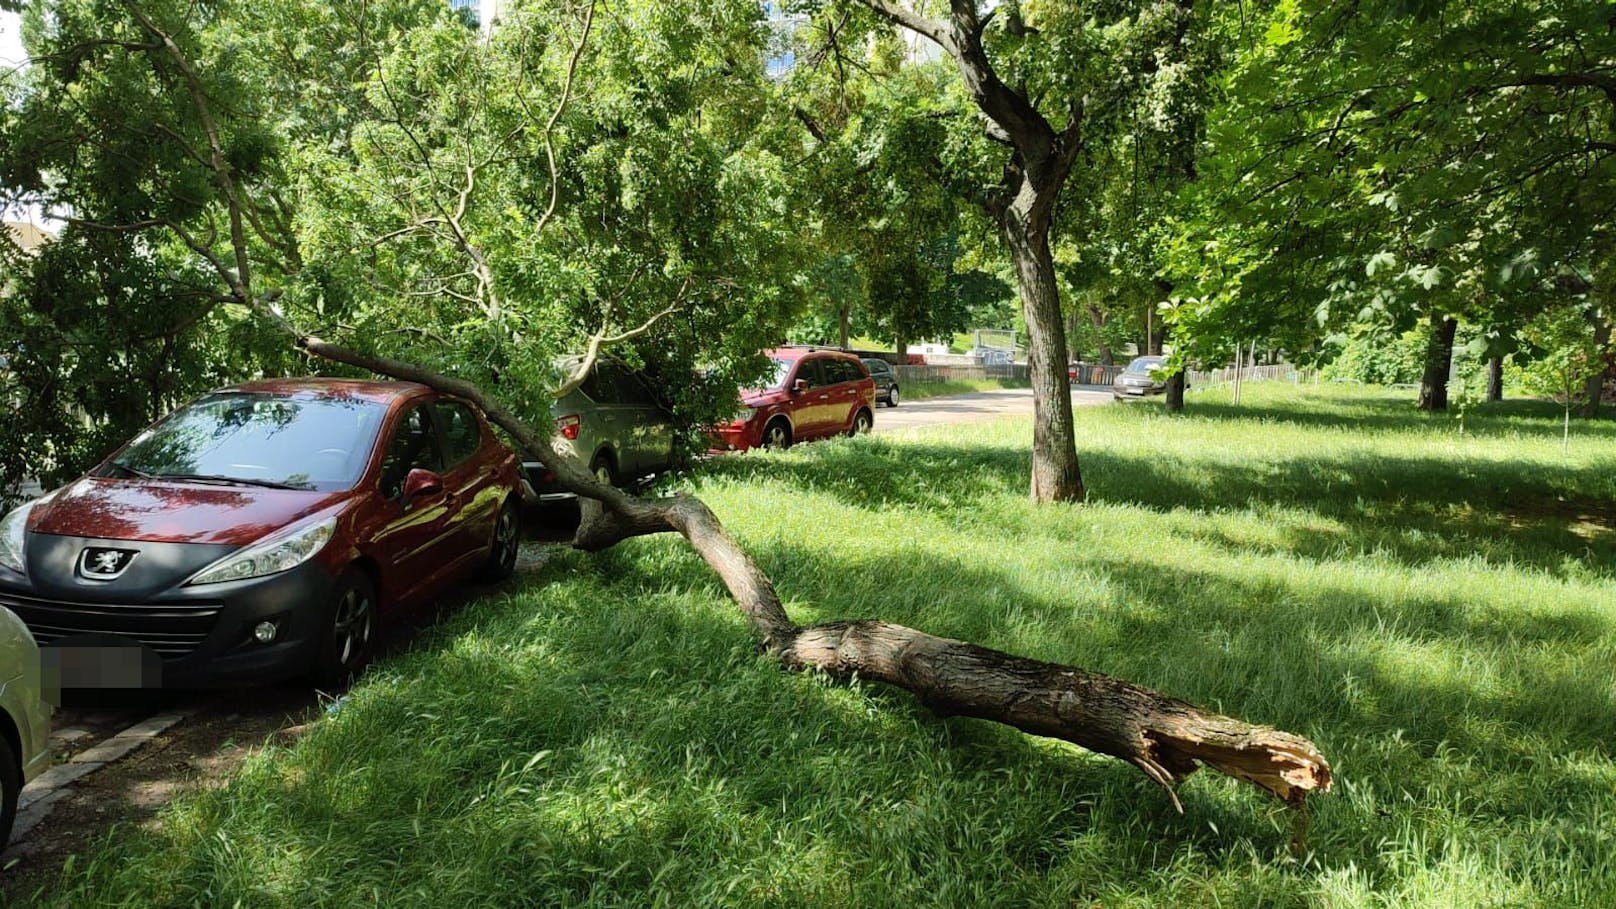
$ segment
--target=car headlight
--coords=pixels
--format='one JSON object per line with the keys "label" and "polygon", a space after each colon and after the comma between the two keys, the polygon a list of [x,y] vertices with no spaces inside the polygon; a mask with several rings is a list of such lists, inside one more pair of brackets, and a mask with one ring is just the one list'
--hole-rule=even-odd
{"label": "car headlight", "polygon": [[741,406],[735,413],[733,417],[733,421],[743,423],[748,422],[757,414],[757,408],[746,406]]}
{"label": "car headlight", "polygon": [[0,520],[0,564],[19,573],[25,572],[24,552],[26,539],[26,528],[28,517],[35,502],[28,502],[13,510]]}
{"label": "car headlight", "polygon": [[205,568],[188,581],[189,586],[234,581],[264,576],[286,571],[305,562],[318,553],[334,534],[337,519],[334,515],[319,521],[300,526],[276,535],[222,559]]}

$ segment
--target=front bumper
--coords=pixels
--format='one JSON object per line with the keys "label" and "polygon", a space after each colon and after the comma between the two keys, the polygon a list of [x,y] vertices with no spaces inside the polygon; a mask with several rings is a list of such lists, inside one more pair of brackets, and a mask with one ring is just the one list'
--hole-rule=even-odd
{"label": "front bumper", "polygon": [[1143,397],[1165,393],[1165,385],[1113,385],[1113,391],[1114,397]]}
{"label": "front bumper", "polygon": [[712,428],[708,432],[711,451],[744,451],[761,445],[763,432],[761,423],[755,419],[735,421]]}
{"label": "front bumper", "polygon": [[[149,597],[120,600],[109,594],[45,597],[14,572],[0,578],[0,602],[21,617],[40,645],[47,689],[188,688],[268,683],[304,675],[314,667],[327,621],[334,578],[318,558],[276,575],[220,584],[173,588]],[[253,638],[253,627],[264,621],[274,622],[278,630],[271,644],[260,644]]]}

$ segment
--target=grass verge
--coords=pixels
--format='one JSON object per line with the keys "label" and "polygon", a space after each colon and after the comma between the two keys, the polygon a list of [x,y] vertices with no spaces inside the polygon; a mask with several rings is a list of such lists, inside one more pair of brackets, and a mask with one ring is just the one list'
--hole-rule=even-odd
{"label": "grass verge", "polygon": [[1010,379],[979,379],[977,380],[961,380],[932,383],[909,383],[901,386],[901,394],[904,400],[914,400],[984,391],[1013,388],[1030,388],[1030,382]]}
{"label": "grass verge", "polygon": [[1306,855],[1287,850],[1294,817],[1240,783],[1204,774],[1185,783],[1183,817],[1133,768],[977,721],[935,718],[901,692],[782,672],[757,653],[743,621],[698,559],[676,539],[639,539],[597,556],[560,552],[537,578],[474,602],[362,681],[342,707],[291,747],[265,750],[224,788],[187,796],[164,813],[161,830],[121,830],[38,900],[44,906],[801,906],[1616,906],[1616,423],[1582,425],[1562,458],[1554,414],[1521,403],[1471,413],[1462,437],[1451,419],[1416,416],[1403,394],[1251,385],[1237,409],[1215,390],[1197,394],[1179,418],[1152,406],[1087,408],[1078,414],[1089,505],[1034,508],[1024,500],[1029,423],[1018,420],[799,446],[787,452],[720,459],[690,482],[773,576],[798,621],[876,616],[1023,654],[1102,670],[1314,739],[1336,765],[1338,790],[1314,801]]}

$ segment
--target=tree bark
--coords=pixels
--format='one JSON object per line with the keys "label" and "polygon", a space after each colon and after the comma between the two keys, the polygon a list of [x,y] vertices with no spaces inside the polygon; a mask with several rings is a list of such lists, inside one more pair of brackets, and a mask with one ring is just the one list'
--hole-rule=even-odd
{"label": "tree bark", "polygon": [[1027,223],[1018,212],[1012,211],[1005,214],[1004,226],[1021,293],[1024,319],[1028,329],[1028,356],[1034,399],[1034,434],[1032,450],[1031,495],[1036,502],[1083,501],[1086,496],[1076,452],[1066,343],[1052,257],[1048,242],[1048,223]]}
{"label": "tree bark", "polygon": [[1256,785],[1292,805],[1302,804],[1310,793],[1329,791],[1333,774],[1324,756],[1306,738],[1209,712],[1144,687],[1074,667],[1036,661],[878,621],[846,621],[799,627],[789,618],[771,581],[698,498],[682,495],[647,501],[598,482],[578,460],[558,454],[547,437],[536,432],[473,384],[408,363],[367,354],[295,330],[285,318],[264,304],[253,308],[294,335],[298,346],[314,355],[400,379],[419,382],[472,402],[555,472],[559,485],[581,496],[581,520],[573,546],[595,552],[637,535],[679,532],[723,582],[765,649],[789,668],[822,671],[834,677],[874,679],[909,690],[936,713],[988,719],[1037,735],[1061,739],[1130,763],[1163,787],[1181,812],[1182,806],[1173,787],[1202,765]]}
{"label": "tree bark", "polygon": [[849,349],[849,331],[850,311],[848,305],[844,303],[840,308],[838,313],[839,347],[844,350]]}
{"label": "tree bark", "polygon": [[1591,419],[1597,417],[1609,368],[1607,364],[1612,333],[1611,321],[1598,311],[1593,311],[1589,316],[1594,328],[1594,347],[1595,365],[1587,380],[1584,391],[1584,400],[1579,409],[1579,416]]}
{"label": "tree bark", "polygon": [[1090,320],[1090,324],[1096,329],[1096,340],[1099,364],[1107,366],[1114,365],[1114,354],[1104,338],[1104,330],[1106,322],[1103,314],[1098,308],[1092,305],[1084,305]]}
{"label": "tree bark", "polygon": [[1453,345],[1457,327],[1457,320],[1434,311],[1429,318],[1430,332],[1418,402],[1418,409],[1428,412],[1446,411],[1448,404],[1448,383],[1451,370]]}
{"label": "tree bark", "polygon": [[1186,381],[1186,370],[1181,369],[1168,378],[1165,392],[1166,408],[1169,412],[1176,413],[1182,412],[1184,408],[1184,397]]}
{"label": "tree bark", "polygon": [[1490,402],[1499,402],[1503,400],[1503,357],[1495,356],[1489,359],[1488,370],[1488,379],[1486,399]]}

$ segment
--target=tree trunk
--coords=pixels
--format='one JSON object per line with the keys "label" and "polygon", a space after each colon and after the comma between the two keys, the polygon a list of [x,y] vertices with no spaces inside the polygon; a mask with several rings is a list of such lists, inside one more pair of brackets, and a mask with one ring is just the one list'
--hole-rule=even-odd
{"label": "tree trunk", "polygon": [[1418,404],[1420,410],[1430,412],[1446,411],[1448,404],[1448,382],[1452,364],[1452,353],[1457,324],[1455,319],[1433,312],[1429,319],[1431,333],[1428,342]]}
{"label": "tree trunk", "polygon": [[1101,365],[1108,366],[1114,365],[1114,354],[1105,339],[1104,330],[1106,323],[1103,313],[1096,307],[1092,305],[1085,305],[1085,309],[1089,317],[1090,323],[1096,330],[1096,341],[1098,361]]}
{"label": "tree trunk", "polygon": [[904,333],[900,330],[898,330],[894,341],[896,358],[893,365],[907,365],[909,361],[907,352],[908,340]]}
{"label": "tree trunk", "polygon": [[1488,379],[1486,399],[1490,402],[1499,402],[1503,400],[1503,360],[1501,356],[1495,356],[1489,359],[1488,370]]}
{"label": "tree trunk", "polygon": [[1596,311],[1589,314],[1594,328],[1594,367],[1587,380],[1584,392],[1584,400],[1579,409],[1579,416],[1594,419],[1598,414],[1606,378],[1609,371],[1607,364],[1612,332],[1611,322],[1600,312]]}
{"label": "tree trunk", "polygon": [[844,350],[848,349],[849,345],[849,333],[850,307],[845,304],[840,307],[838,315],[839,341],[839,347]]}
{"label": "tree trunk", "polygon": [[1032,454],[1031,497],[1038,502],[1082,502],[1086,495],[1077,458],[1065,338],[1053,260],[1048,241],[1048,219],[1026,216],[1020,206],[1033,191],[1024,187],[1017,203],[1006,208],[1001,221],[1016,272],[1028,337],[1028,355],[1034,399],[1034,433]]}
{"label": "tree trunk", "polygon": [[1166,408],[1169,412],[1176,413],[1182,412],[1184,408],[1184,398],[1186,382],[1186,370],[1181,369],[1168,378],[1165,392]]}

